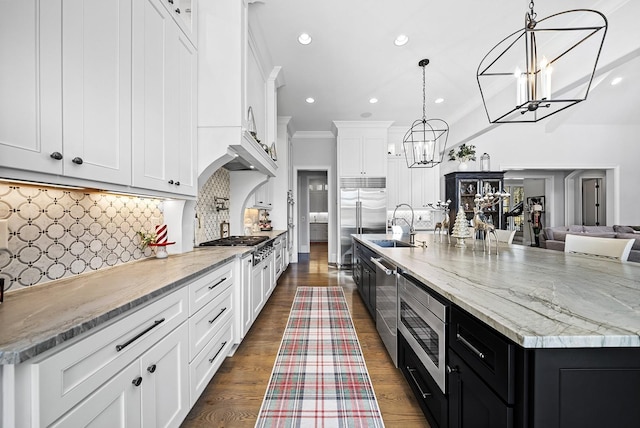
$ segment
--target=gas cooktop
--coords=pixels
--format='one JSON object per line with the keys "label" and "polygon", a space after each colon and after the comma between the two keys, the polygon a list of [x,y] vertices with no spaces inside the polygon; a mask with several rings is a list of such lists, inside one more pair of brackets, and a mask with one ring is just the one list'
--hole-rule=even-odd
{"label": "gas cooktop", "polygon": [[204,242],[199,244],[199,246],[254,246],[259,244],[269,239],[267,236],[228,236],[230,237],[220,238],[215,240]]}

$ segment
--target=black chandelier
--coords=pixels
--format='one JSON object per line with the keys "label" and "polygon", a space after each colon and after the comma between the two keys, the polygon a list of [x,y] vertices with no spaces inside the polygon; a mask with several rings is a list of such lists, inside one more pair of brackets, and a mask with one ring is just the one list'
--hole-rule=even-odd
{"label": "black chandelier", "polygon": [[[525,15],[525,27],[509,35],[492,48],[480,63],[477,72],[477,79],[487,116],[490,123],[511,123],[536,122],[561,111],[586,99],[593,79],[607,29],[607,18],[596,10],[580,9],[561,12],[537,21],[533,1],[529,1],[529,10]],[[578,76],[579,80],[570,81],[570,75]]]}
{"label": "black chandelier", "polygon": [[444,120],[438,119],[426,119],[426,89],[425,68],[429,63],[429,59],[422,59],[418,65],[422,67],[423,81],[423,114],[421,119],[414,121],[412,125],[403,138],[403,147],[408,168],[431,168],[441,163],[443,160],[449,132],[449,126]]}

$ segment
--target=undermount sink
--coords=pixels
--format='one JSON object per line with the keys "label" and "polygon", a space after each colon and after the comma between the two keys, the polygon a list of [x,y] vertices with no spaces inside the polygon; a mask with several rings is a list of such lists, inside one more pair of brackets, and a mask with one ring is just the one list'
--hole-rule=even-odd
{"label": "undermount sink", "polygon": [[371,240],[371,242],[381,247],[392,248],[398,248],[415,247],[415,245],[403,241],[392,239],[386,239],[382,240]]}

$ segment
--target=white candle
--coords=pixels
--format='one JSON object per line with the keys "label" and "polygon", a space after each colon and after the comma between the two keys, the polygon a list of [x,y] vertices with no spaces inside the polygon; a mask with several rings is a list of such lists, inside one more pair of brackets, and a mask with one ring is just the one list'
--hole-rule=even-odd
{"label": "white candle", "polygon": [[540,63],[541,83],[541,99],[551,100],[551,80],[552,68],[549,63],[545,56],[543,57]]}

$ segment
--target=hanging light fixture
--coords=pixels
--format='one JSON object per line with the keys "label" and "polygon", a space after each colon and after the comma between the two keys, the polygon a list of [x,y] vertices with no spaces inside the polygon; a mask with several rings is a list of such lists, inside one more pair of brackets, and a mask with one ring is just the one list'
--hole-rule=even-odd
{"label": "hanging light fixture", "polygon": [[403,147],[408,168],[431,168],[439,164],[443,161],[446,146],[449,132],[449,126],[444,120],[438,119],[426,119],[426,89],[425,68],[429,63],[429,59],[423,59],[417,64],[422,67],[423,81],[423,114],[421,119],[414,121],[412,125],[403,138]]}
{"label": "hanging light fixture", "polygon": [[496,123],[536,122],[561,111],[586,99],[593,79],[607,29],[607,18],[596,10],[580,9],[561,12],[536,21],[534,2],[530,1],[529,10],[525,15],[525,27],[506,37],[490,50],[480,63],[477,72],[477,80],[489,122]]}

